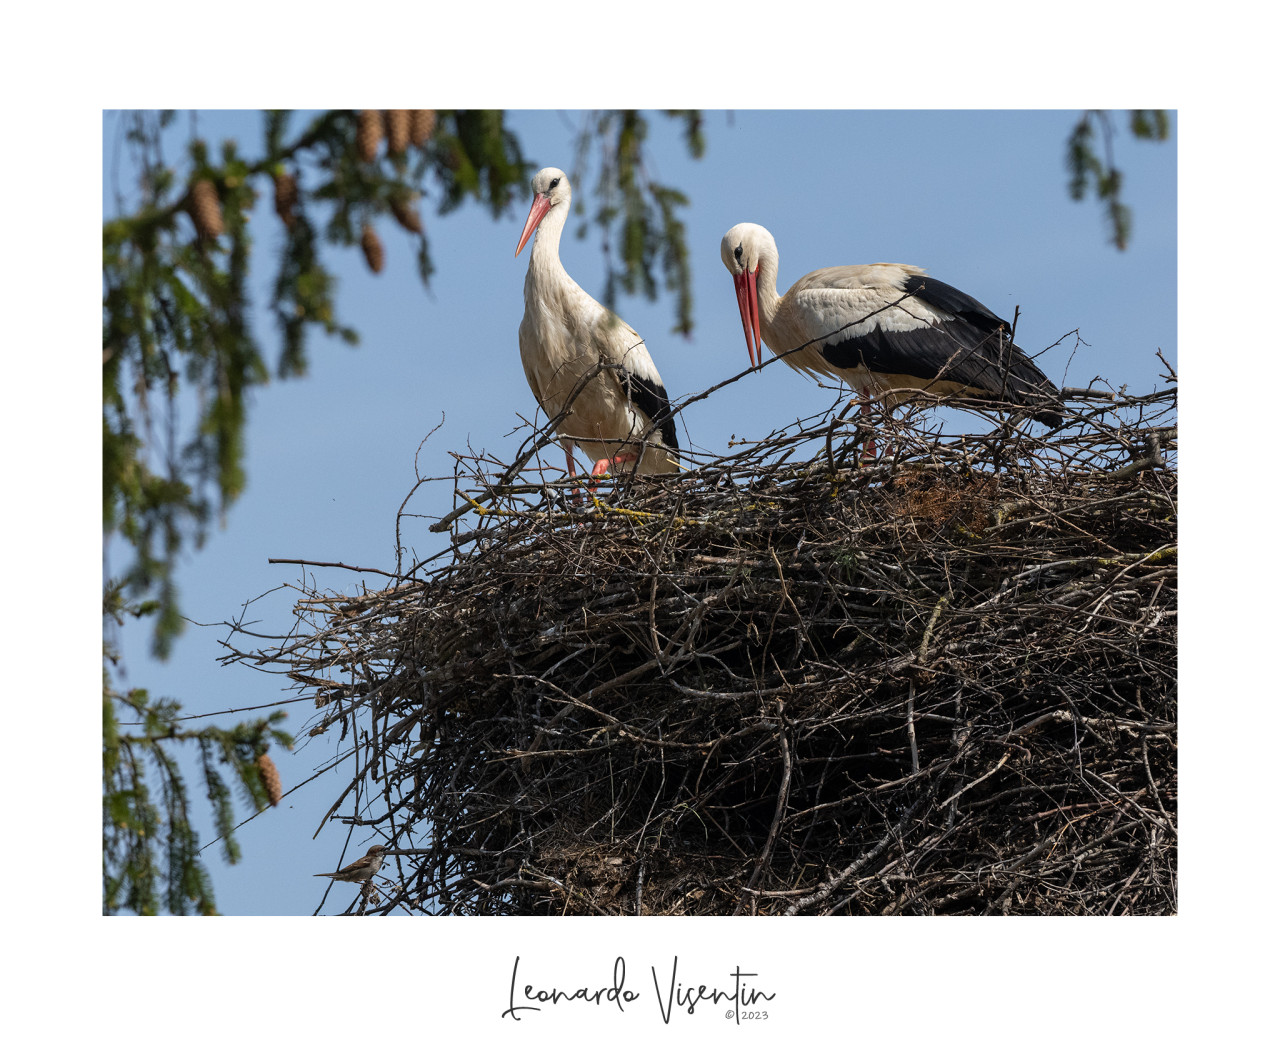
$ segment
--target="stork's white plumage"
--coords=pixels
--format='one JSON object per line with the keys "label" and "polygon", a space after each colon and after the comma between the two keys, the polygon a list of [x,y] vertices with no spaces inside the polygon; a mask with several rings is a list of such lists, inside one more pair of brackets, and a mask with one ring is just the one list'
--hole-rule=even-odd
{"label": "stork's white plumage", "polygon": [[572,453],[575,442],[595,463],[592,475],[599,475],[618,464],[638,462],[637,471],[644,474],[676,473],[678,441],[664,384],[640,336],[622,320],[591,297],[566,273],[558,254],[560,238],[569,214],[571,188],[565,173],[551,166],[536,173],[532,183],[534,199],[516,250],[517,257],[529,237],[536,231],[524,288],[525,312],[518,331],[521,358],[532,393],[549,418],[557,417],[582,379],[602,362],[614,367],[602,370],[584,384],[558,428],[571,476],[576,474]]}
{"label": "stork's white plumage", "polygon": [[802,277],[781,297],[777,291],[779,255],[772,235],[760,225],[741,222],[722,238],[721,257],[733,277],[752,365],[758,364],[761,339],[797,371],[840,378],[862,395],[883,399],[889,408],[927,393],[936,397],[1008,402],[1030,407],[1031,417],[1053,427],[1063,423],[1057,389],[1010,338],[1010,325],[968,295],[908,264],[880,263],[819,269]]}

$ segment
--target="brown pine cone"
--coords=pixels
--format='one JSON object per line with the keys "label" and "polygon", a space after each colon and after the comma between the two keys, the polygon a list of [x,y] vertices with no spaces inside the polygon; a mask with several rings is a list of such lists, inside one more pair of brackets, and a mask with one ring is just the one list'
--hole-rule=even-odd
{"label": "brown pine cone", "polygon": [[384,125],[382,112],[378,110],[363,110],[359,112],[356,138],[358,151],[361,159],[366,162],[372,162],[377,156],[380,145],[384,135]]}
{"label": "brown pine cone", "polygon": [[389,154],[398,155],[403,153],[409,144],[411,119],[409,110],[386,110],[385,115]]}
{"label": "brown pine cone", "polygon": [[376,274],[382,271],[384,260],[384,249],[380,240],[372,226],[366,223],[363,228],[361,241],[361,245],[369,268]]}
{"label": "brown pine cone", "polygon": [[257,758],[256,764],[270,803],[273,807],[278,805],[282,797],[282,786],[279,772],[268,754],[264,753]]}
{"label": "brown pine cone", "polygon": [[221,206],[215,185],[209,179],[200,179],[193,184],[190,193],[189,212],[201,239],[211,239],[220,236],[225,231]]}
{"label": "brown pine cone", "polygon": [[416,234],[421,234],[423,230],[420,214],[414,205],[412,199],[406,196],[401,198],[392,198],[389,203],[392,214],[405,229]]}
{"label": "brown pine cone", "polygon": [[273,175],[276,212],[287,227],[291,228],[296,220],[293,209],[298,201],[298,190],[296,178],[287,171],[281,170]]}
{"label": "brown pine cone", "polygon": [[409,140],[415,146],[420,147],[430,139],[436,124],[436,112],[432,110],[410,110],[410,129]]}

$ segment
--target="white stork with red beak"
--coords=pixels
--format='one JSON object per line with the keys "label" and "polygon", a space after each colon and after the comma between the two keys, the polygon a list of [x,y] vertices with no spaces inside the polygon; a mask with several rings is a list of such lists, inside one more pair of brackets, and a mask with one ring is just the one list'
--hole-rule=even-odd
{"label": "white stork with red beak", "polygon": [[803,275],[782,297],[777,292],[779,256],[773,236],[759,224],[740,223],[722,238],[721,257],[733,278],[752,365],[759,365],[761,339],[796,371],[839,378],[864,397],[863,410],[869,409],[869,396],[885,400],[887,408],[926,394],[939,397],[1023,405],[1036,420],[1055,428],[1063,422],[1058,390],[1010,338],[1011,326],[973,298],[909,265],[886,263],[825,268]]}
{"label": "white stork with red beak", "polygon": [[516,256],[536,230],[524,287],[525,312],[518,331],[521,358],[532,393],[548,417],[558,417],[583,378],[602,363],[610,365],[585,383],[557,430],[566,454],[570,477],[576,475],[572,451],[575,443],[595,462],[592,475],[599,476],[617,464],[634,463],[641,474],[676,473],[678,441],[664,384],[640,336],[611,311],[589,296],[565,271],[558,254],[561,235],[569,215],[571,188],[565,172],[550,166],[538,172],[532,180],[534,199],[516,249]]}

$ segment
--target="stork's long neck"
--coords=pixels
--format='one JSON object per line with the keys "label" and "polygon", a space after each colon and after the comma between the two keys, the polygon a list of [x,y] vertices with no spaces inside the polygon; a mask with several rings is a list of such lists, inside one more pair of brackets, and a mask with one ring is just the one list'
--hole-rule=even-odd
{"label": "stork's long neck", "polygon": [[535,281],[550,281],[562,283],[569,277],[560,260],[559,251],[561,236],[568,217],[568,202],[564,201],[551,208],[543,218],[533,238],[528,279]]}
{"label": "stork's long neck", "polygon": [[771,327],[781,299],[777,289],[778,267],[778,256],[775,249],[767,247],[761,249],[758,261],[758,269],[756,283],[759,314],[762,330]]}

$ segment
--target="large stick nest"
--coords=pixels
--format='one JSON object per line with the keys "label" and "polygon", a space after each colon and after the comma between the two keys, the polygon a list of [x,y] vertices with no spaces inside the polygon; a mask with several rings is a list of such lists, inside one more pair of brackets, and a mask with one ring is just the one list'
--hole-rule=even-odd
{"label": "large stick nest", "polygon": [[608,481],[576,506],[566,483],[517,475],[537,446],[506,471],[481,458],[458,459],[452,550],[365,594],[306,592],[295,608],[300,625],[276,646],[233,650],[233,658],[289,673],[319,708],[311,733],[339,739],[336,763],[351,779],[330,817],[378,833],[395,851],[370,911],[489,914],[820,914],[923,913],[1166,914],[1176,910],[1176,472],[1166,464],[1175,443],[1175,390],[1136,398],[1077,392],[1066,427],[1040,436],[993,417],[991,431],[963,436],[923,430],[920,412],[877,420],[878,460],[860,460],[866,425],[823,414],[673,478]]}

